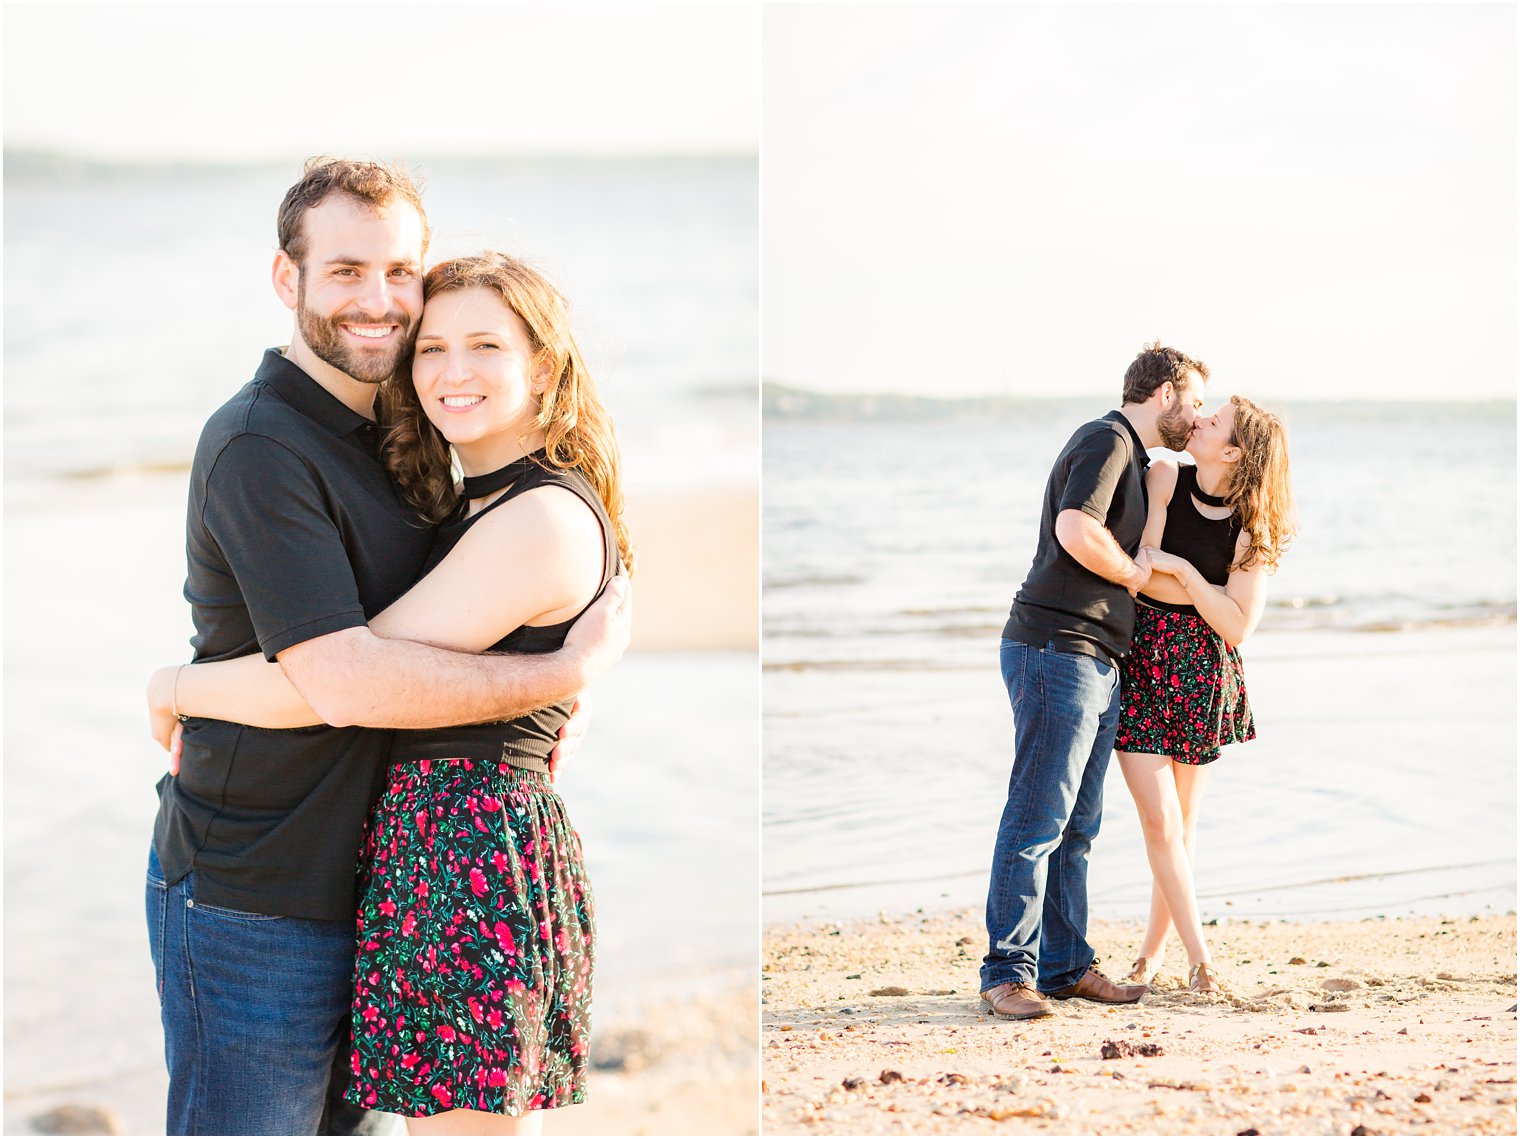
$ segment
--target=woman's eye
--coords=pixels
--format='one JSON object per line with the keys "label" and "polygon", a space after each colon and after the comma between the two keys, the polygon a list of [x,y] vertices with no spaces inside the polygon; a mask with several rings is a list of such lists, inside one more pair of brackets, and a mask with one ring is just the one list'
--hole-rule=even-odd
{"label": "woman's eye", "polygon": [[419,350],[419,354],[428,354],[437,352],[441,350],[438,346],[427,346]]}

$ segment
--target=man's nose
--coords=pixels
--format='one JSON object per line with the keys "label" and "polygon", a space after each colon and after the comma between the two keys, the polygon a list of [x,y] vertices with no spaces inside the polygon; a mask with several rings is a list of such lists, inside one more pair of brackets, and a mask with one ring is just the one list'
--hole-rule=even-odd
{"label": "man's nose", "polygon": [[390,283],[386,279],[385,274],[375,274],[367,279],[359,298],[359,302],[366,315],[378,317],[388,314],[393,307]]}

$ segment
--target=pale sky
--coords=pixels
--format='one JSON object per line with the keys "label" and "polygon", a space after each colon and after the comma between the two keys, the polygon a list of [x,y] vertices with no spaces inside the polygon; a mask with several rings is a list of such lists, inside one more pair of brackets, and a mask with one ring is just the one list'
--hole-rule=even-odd
{"label": "pale sky", "polygon": [[1106,393],[1116,398],[1124,368],[1145,340],[1158,337],[1211,364],[1219,393],[1238,391],[1264,399],[1513,397],[1516,383],[1516,18],[1514,5],[863,5],[766,7],[762,152],[763,367],[766,378],[807,388],[948,395]]}
{"label": "pale sky", "polygon": [[534,3],[78,4],[4,4],[5,146],[54,150],[103,159],[287,160],[315,153],[439,155],[522,153],[754,152],[758,138],[759,8],[755,3]]}

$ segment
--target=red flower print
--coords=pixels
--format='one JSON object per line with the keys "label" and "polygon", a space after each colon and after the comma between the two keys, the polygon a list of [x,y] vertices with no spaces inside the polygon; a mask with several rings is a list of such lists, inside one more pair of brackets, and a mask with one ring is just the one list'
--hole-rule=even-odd
{"label": "red flower print", "polygon": [[439,1025],[435,1031],[438,1037],[443,1040],[451,1042],[455,1041],[458,1035],[453,1027],[446,1025]]}
{"label": "red flower print", "polygon": [[439,1102],[444,1108],[451,1108],[453,1104],[453,1096],[451,1090],[445,1085],[440,1083],[434,1085],[431,1089],[431,1093]]}
{"label": "red flower print", "polygon": [[509,957],[516,956],[516,945],[510,928],[505,922],[497,921],[494,927],[494,932],[499,946],[502,952]]}

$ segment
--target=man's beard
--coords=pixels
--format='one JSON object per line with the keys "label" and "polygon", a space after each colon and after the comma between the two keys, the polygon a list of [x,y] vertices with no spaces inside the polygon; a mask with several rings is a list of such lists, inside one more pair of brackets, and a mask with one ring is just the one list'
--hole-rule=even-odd
{"label": "man's beard", "polygon": [[[324,317],[306,307],[304,282],[298,288],[297,325],[305,343],[319,359],[359,382],[378,385],[395,375],[411,344],[411,319],[403,310],[394,309],[380,318],[353,316]],[[341,327],[342,323],[367,324],[395,324],[399,328],[386,351],[377,348],[366,350],[353,344]]]}
{"label": "man's beard", "polygon": [[1192,433],[1192,421],[1187,415],[1185,403],[1179,398],[1174,407],[1157,417],[1156,426],[1163,446],[1174,451],[1181,451],[1185,449]]}

